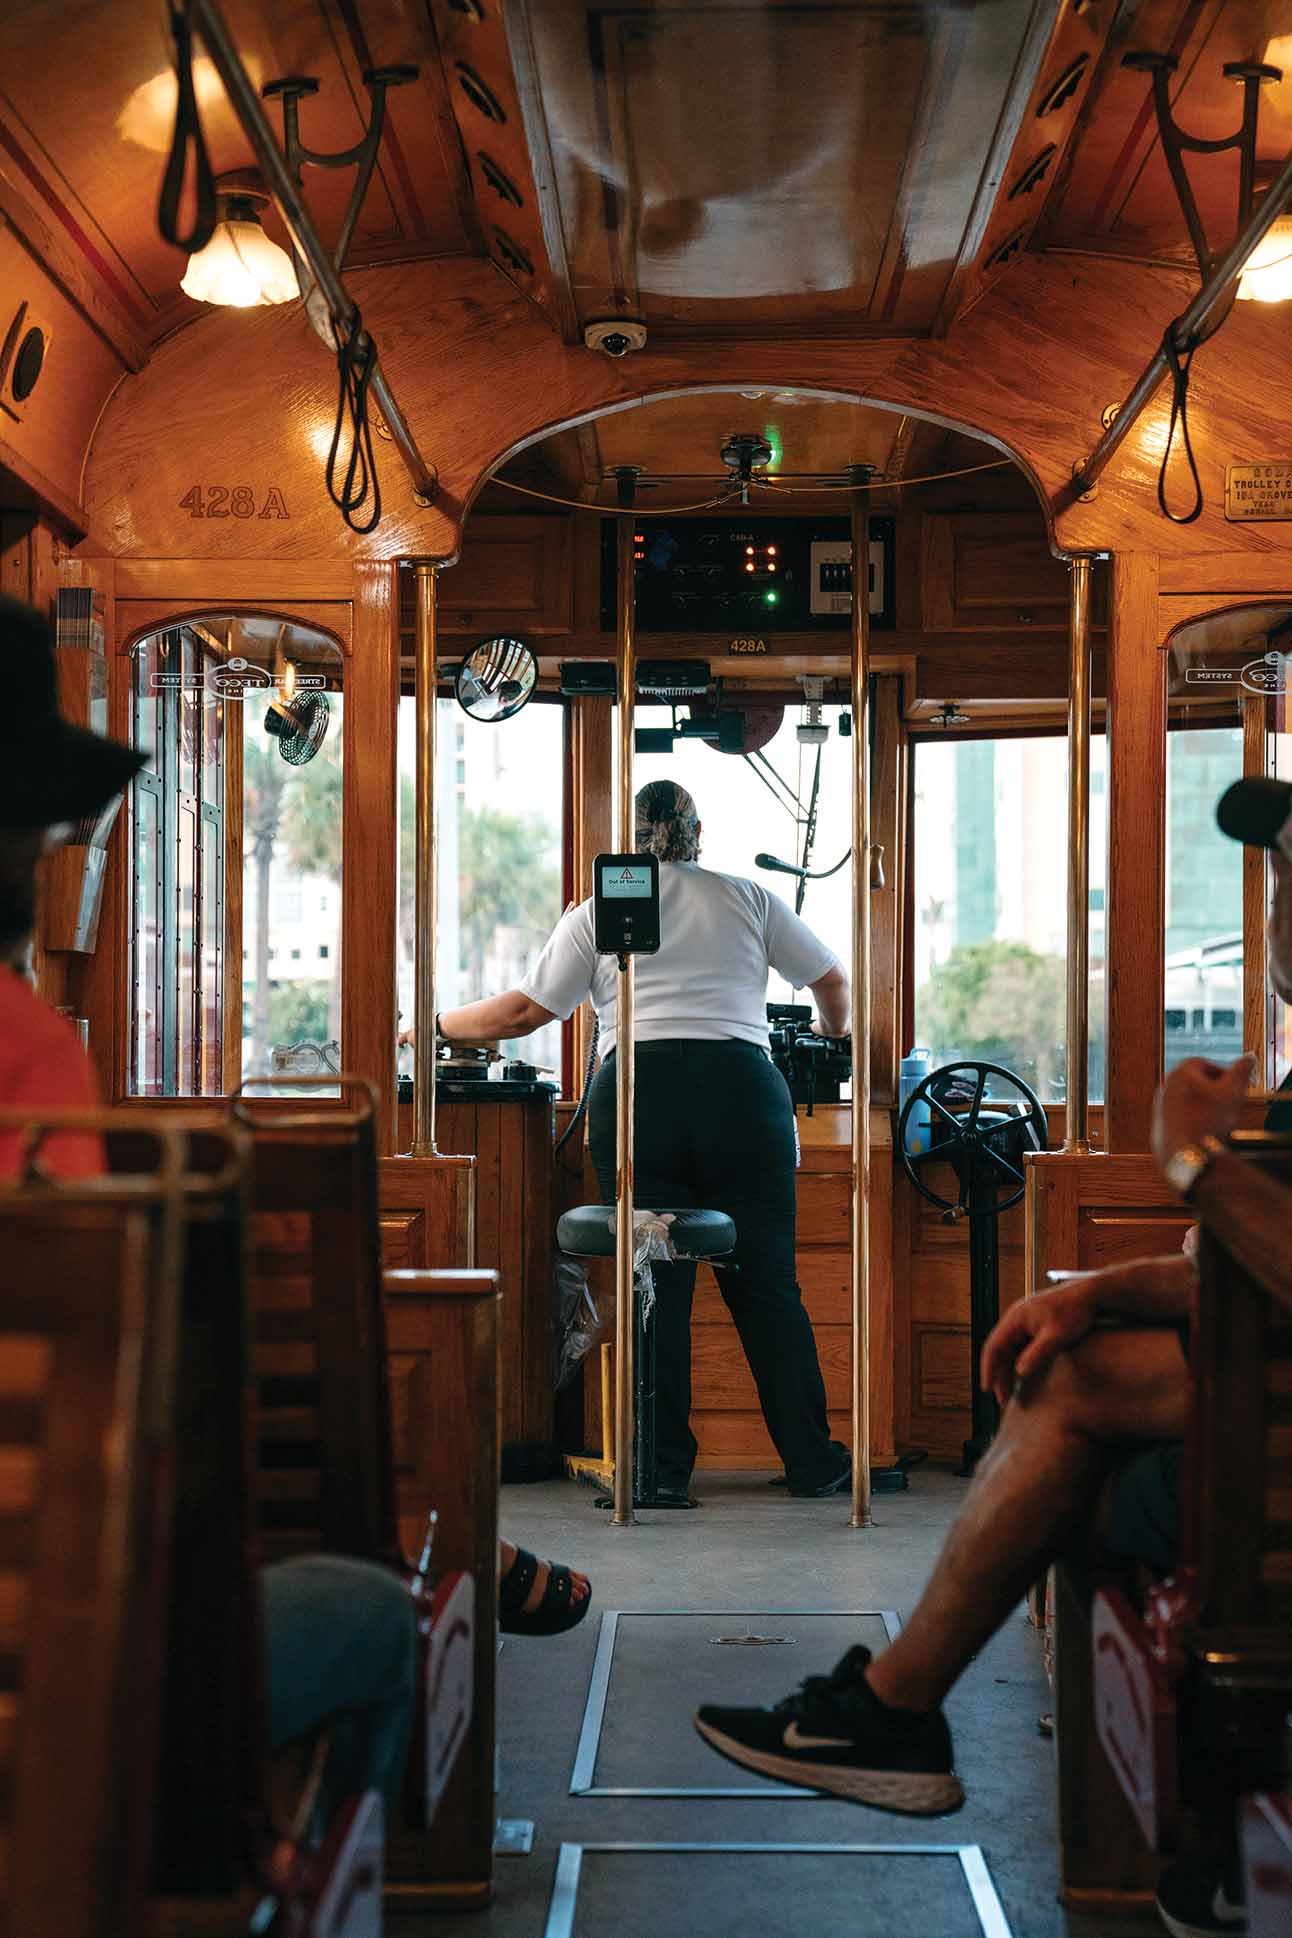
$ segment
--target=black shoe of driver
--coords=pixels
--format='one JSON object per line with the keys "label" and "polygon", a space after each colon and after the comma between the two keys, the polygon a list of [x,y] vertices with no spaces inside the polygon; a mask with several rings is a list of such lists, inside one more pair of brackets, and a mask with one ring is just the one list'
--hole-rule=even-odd
{"label": "black shoe of driver", "polygon": [[740,1709],[702,1705],[694,1719],[699,1734],[726,1759],[780,1782],[821,1790],[851,1801],[901,1814],[932,1815],[955,1811],[964,1801],[963,1786],[954,1771],[951,1734],[941,1710],[920,1714],[893,1710],[879,1701],[863,1676],[871,1654],[865,1647],[853,1646],[830,1675],[809,1677],[799,1691],[772,1707]]}
{"label": "black shoe of driver", "polygon": [[790,1491],[793,1498],[806,1499],[822,1499],[835,1496],[849,1489],[851,1484],[851,1459],[845,1459],[843,1465],[833,1477],[825,1482],[813,1487],[804,1488],[791,1486]]}
{"label": "black shoe of driver", "polygon": [[1164,1925],[1174,1938],[1244,1938],[1249,1926],[1237,1877],[1226,1875],[1226,1867],[1217,1856],[1196,1855],[1179,1858],[1162,1873],[1157,1890],[1157,1909]]}

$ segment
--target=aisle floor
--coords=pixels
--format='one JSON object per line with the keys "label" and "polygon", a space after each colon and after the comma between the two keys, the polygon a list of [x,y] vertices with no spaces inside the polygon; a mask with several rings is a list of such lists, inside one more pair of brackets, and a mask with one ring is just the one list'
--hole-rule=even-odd
{"label": "aisle floor", "polygon": [[[1056,1902],[1053,1747],[1036,1725],[1050,1704],[1039,1639],[1020,1610],[962,1681],[947,1705],[969,1801],[950,1818],[907,1819],[818,1798],[597,1795],[595,1790],[744,1787],[745,1775],[709,1752],[688,1727],[695,1691],[715,1699],[775,1700],[806,1674],[828,1669],[849,1640],[882,1643],[884,1610],[904,1616],[918,1595],[966,1485],[949,1474],[922,1469],[904,1494],[876,1498],[876,1526],[863,1534],[848,1528],[846,1501],[794,1502],[758,1474],[700,1476],[698,1512],[643,1514],[633,1529],[613,1529],[587,1488],[564,1482],[503,1489],[503,1530],[511,1539],[584,1569],[593,1579],[594,1611],[572,1635],[540,1642],[509,1637],[500,1656],[499,1815],[534,1821],[531,1853],[497,1859],[495,1905],[475,1916],[389,1920],[393,1938],[546,1938],[561,1844],[900,1845],[908,1856],[590,1852],[583,1860],[569,1938],[722,1938],[747,1931],[751,1938],[976,1938],[981,1927],[956,1846],[979,1846],[1012,1938],[1152,1938],[1154,1918],[1094,1918],[1067,1912]],[[621,1611],[595,1764],[585,1747],[581,1795],[569,1794],[605,1611]],[[725,1637],[760,1635],[764,1646],[722,1646]],[[923,1845],[949,1854],[919,1858],[910,1847]]]}

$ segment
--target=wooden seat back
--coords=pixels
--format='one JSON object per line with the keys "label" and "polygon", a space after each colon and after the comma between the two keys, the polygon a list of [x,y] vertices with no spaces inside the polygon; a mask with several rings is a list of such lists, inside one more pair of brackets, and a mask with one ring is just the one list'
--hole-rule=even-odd
{"label": "wooden seat back", "polygon": [[262,1552],[267,1560],[321,1550],[392,1563],[400,1558],[381,1289],[374,1099],[369,1085],[352,1085],[352,1108],[287,1108],[277,1099],[236,1098],[232,1109],[254,1144],[249,1256],[253,1378],[256,1398],[255,1496]]}
{"label": "wooden seat back", "polygon": [[160,1487],[173,1415],[173,1352],[177,1315],[175,1151],[159,1178],[0,1188],[0,1706],[0,1794],[3,1798],[0,1930],[11,1938],[111,1938],[138,1929],[146,1887],[156,1735],[155,1684],[164,1640],[168,1506]]}
{"label": "wooden seat back", "polygon": [[[1196,1382],[1185,1486],[1190,1510],[1183,1563],[1192,1572],[1198,1630],[1220,1647],[1227,1638],[1249,1655],[1282,1638],[1284,1651],[1292,1658],[1292,1314],[1204,1229],[1199,1257],[1199,1284],[1192,1345]],[[1234,1149],[1292,1192],[1292,1138],[1252,1132],[1237,1134]]]}
{"label": "wooden seat back", "polygon": [[[255,1588],[256,1551],[252,1513],[250,1356],[245,1292],[249,1142],[237,1127],[176,1121],[184,1146],[180,1196],[181,1337],[178,1356],[171,1584],[160,1741],[154,1887],[163,1896],[234,1895],[246,1879],[248,1809],[260,1786],[263,1713],[260,1603]],[[156,1160],[157,1140],[137,1123],[113,1118],[103,1134],[111,1173],[146,1173]]]}

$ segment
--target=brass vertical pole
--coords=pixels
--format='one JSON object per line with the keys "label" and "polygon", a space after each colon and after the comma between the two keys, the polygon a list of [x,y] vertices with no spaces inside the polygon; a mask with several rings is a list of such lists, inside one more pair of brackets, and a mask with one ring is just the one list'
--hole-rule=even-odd
{"label": "brass vertical pole", "polygon": [[870,912],[869,581],[869,466],[856,465],[850,472],[856,488],[851,495],[852,585],[851,686],[852,736],[852,891],[853,895],[851,1131],[852,1181],[851,1305],[852,1309],[852,1527],[871,1526],[870,1420],[869,1225],[870,1150]]}
{"label": "brass vertical pole", "polygon": [[1091,558],[1079,555],[1070,561],[1070,615],[1068,724],[1068,834],[1066,1124],[1064,1151],[1075,1155],[1089,1152],[1088,1070],[1089,1010],[1089,901],[1091,669],[1089,618]]}
{"label": "brass vertical pole", "polygon": [[[612,1524],[623,1527],[634,1522],[634,1274],[633,1270],[634,1152],[634,958],[629,954],[619,975],[616,1014],[616,1069],[617,1125],[615,1356],[615,1457]],[[614,830],[615,852],[632,853],[635,846],[635,812],[633,776],[635,692],[635,572],[633,520],[622,514],[634,504],[636,472],[626,469],[619,472],[617,613],[618,625],[618,781]]]}
{"label": "brass vertical pole", "polygon": [[435,798],[437,598],[438,568],[420,561],[416,565],[415,654],[416,770],[414,1130],[411,1155],[421,1157],[435,1155],[435,978],[437,935],[437,851]]}

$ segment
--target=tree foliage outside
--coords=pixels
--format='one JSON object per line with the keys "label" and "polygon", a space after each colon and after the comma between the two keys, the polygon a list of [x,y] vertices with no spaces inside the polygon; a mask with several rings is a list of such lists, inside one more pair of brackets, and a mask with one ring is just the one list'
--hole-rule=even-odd
{"label": "tree foliage outside", "polygon": [[289,1048],[301,1042],[325,1043],[333,1036],[330,1026],[330,1005],[333,984],[329,981],[311,980],[307,981],[282,981],[270,989],[268,1001],[268,1023],[270,1042],[274,1048]]}
{"label": "tree foliage outside", "polygon": [[282,764],[294,778],[283,812],[282,829],[288,859],[295,874],[321,876],[339,885],[342,877],[342,836],[343,786],[340,726],[336,724],[314,759],[299,769]]}
{"label": "tree foliage outside", "polygon": [[[1060,955],[1041,954],[1023,943],[995,939],[954,946],[945,960],[936,964],[917,996],[918,1035],[932,1047],[936,1064],[961,1058],[1000,1064],[1023,1078],[1045,1100],[1064,1095],[1066,1022],[1066,963]],[[1091,1092],[1101,1096],[1103,1064],[1102,1018],[1091,1014]]]}
{"label": "tree foliage outside", "polygon": [[553,858],[557,845],[552,827],[538,814],[516,815],[486,805],[463,808],[459,822],[460,944],[461,966],[468,989],[483,992],[488,981],[487,969],[501,929],[512,930],[525,953],[545,941],[560,903],[561,881],[559,862]]}

